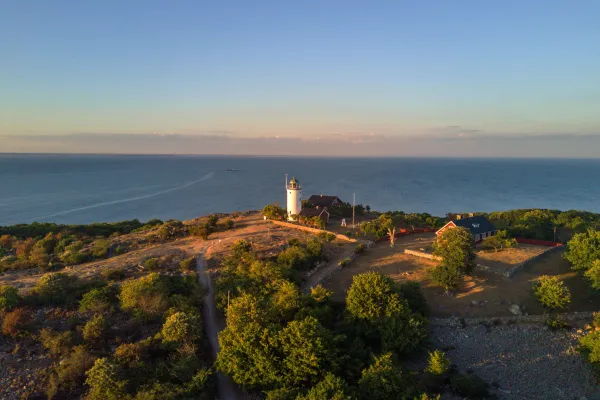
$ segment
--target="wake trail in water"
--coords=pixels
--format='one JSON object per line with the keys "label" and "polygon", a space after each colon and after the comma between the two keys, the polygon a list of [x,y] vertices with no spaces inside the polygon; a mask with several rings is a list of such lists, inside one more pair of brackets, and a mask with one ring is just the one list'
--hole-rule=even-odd
{"label": "wake trail in water", "polygon": [[95,208],[106,206],[141,200],[154,197],[183,189],[209,179],[213,177],[215,173],[214,172],[210,172],[197,180],[189,182],[179,186],[164,190],[145,195],[123,199],[93,204],[59,212],[53,213],[37,219],[38,220],[42,220],[54,217]]}

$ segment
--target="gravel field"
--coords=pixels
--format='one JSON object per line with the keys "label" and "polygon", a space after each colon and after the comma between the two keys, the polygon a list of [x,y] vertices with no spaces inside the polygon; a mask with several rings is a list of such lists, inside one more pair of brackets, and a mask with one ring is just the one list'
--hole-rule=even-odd
{"label": "gravel field", "polygon": [[[578,335],[576,330],[551,332],[547,327],[538,325],[508,325],[487,327],[483,325],[461,328],[431,326],[433,346],[445,350],[452,363],[457,365],[460,371],[465,372],[468,368],[495,387],[492,391],[500,400],[549,399],[578,399],[596,400],[600,399],[600,388],[589,367],[575,349]],[[443,397],[449,399],[455,397]]]}

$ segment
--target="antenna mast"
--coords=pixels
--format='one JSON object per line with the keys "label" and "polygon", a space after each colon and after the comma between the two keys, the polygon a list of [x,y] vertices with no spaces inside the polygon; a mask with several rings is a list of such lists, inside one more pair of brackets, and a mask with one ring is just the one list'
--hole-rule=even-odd
{"label": "antenna mast", "polygon": [[352,226],[354,230],[355,228],[355,193],[353,193],[353,198],[352,215]]}

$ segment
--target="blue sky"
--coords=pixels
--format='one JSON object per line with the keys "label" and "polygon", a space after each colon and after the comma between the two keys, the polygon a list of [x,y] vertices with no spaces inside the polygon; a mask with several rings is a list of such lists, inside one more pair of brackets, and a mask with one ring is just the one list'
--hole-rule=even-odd
{"label": "blue sky", "polygon": [[[213,136],[232,144],[260,140],[253,153],[292,153],[301,140],[304,154],[320,153],[323,142],[337,144],[349,155],[364,154],[364,142],[376,140],[381,146],[371,149],[372,155],[440,155],[446,151],[450,140],[465,154],[509,155],[523,138],[540,142],[530,156],[562,155],[563,143],[554,147],[548,143],[567,136],[572,156],[600,156],[600,150],[588,148],[600,133],[600,2],[594,1],[334,1],[101,1],[3,1],[0,16],[0,151],[113,151],[106,147],[116,134],[139,135],[127,140],[147,143],[149,134],[160,134],[167,141],[176,135],[192,136],[181,149],[173,144],[173,152],[217,153],[210,143]],[[283,138],[294,145],[288,149],[276,140]],[[136,152],[137,145],[128,143],[125,152]],[[426,140],[429,145],[421,150],[417,144]],[[164,144],[146,151],[160,152]],[[225,143],[218,151],[228,151]]]}

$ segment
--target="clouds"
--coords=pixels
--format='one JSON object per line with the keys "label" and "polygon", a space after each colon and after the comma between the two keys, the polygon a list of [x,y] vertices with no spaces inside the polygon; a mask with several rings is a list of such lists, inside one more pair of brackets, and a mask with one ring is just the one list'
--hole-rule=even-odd
{"label": "clouds", "polygon": [[375,132],[296,136],[266,136],[250,137],[237,133],[216,130],[200,134],[113,134],[107,133],[59,135],[0,136],[0,152],[80,153],[151,154],[231,154],[235,155],[364,156],[505,157],[600,157],[600,135],[588,133],[565,133],[542,134],[536,133],[504,134],[489,132],[480,129],[450,126],[425,134],[403,136],[379,134]]}

